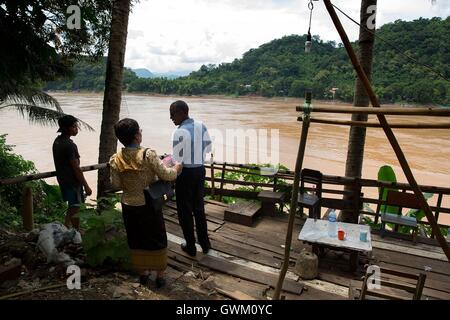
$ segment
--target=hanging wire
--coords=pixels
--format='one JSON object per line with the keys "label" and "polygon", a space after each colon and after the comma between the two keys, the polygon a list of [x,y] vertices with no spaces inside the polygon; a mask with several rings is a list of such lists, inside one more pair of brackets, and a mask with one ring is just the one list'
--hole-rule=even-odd
{"label": "hanging wire", "polygon": [[312,43],[311,28],[312,18],[312,14],[314,7],[313,0],[310,0],[309,4],[308,2],[308,7],[310,11],[309,27],[308,29],[307,38],[305,44],[305,52],[308,53],[311,51]]}
{"label": "hanging wire", "polygon": [[347,14],[335,5],[333,3],[332,6],[340,12],[346,17],[353,22],[358,25],[358,26],[363,28],[375,36],[375,37],[383,42],[389,46],[401,55],[414,62],[416,65],[421,66],[427,69],[436,75],[448,82],[450,82],[450,80],[444,75],[430,66],[426,64],[424,64],[420,62],[416,59],[409,55],[403,52],[394,45],[389,42],[378,35],[375,32],[363,25],[362,25],[352,18]]}
{"label": "hanging wire", "polygon": [[309,0],[311,1],[308,3],[308,7],[310,11],[310,15],[309,24],[308,34],[310,34],[311,26],[312,18],[312,14],[314,7],[313,0]]}

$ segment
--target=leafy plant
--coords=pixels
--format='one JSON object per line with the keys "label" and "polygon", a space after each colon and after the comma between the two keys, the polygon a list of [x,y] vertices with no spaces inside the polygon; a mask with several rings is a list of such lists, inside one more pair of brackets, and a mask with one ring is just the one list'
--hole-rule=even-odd
{"label": "leafy plant", "polygon": [[94,267],[107,264],[108,263],[126,269],[130,268],[130,256],[125,229],[120,211],[114,208],[118,201],[117,198],[102,198],[102,209],[100,212],[93,206],[87,206],[80,210],[79,215],[82,229],[86,230],[84,235],[82,244],[87,256],[87,263]]}
{"label": "leafy plant", "polygon": [[[396,176],[394,171],[392,167],[388,165],[384,165],[379,169],[378,174],[378,181],[394,182],[395,184],[397,181]],[[398,188],[381,188],[380,186],[379,191],[379,195],[383,189],[383,193],[381,199],[385,201],[386,201],[388,192],[391,191],[398,191]],[[394,206],[388,206],[382,205],[380,209],[380,212],[396,212],[398,211],[398,207]]]}
{"label": "leafy plant", "polygon": [[[396,176],[394,171],[392,167],[388,165],[383,165],[385,166],[380,167],[378,174],[378,180],[381,181],[393,182],[397,182]],[[405,216],[414,217],[417,221],[421,221],[426,215],[423,209],[409,209]],[[388,212],[392,213],[396,213],[401,209],[397,206],[392,206],[380,205],[380,213]],[[419,232],[428,237],[432,235],[432,230],[430,226],[419,224]],[[369,225],[373,228],[379,229],[381,224],[375,224],[373,220],[369,217],[364,216],[362,220],[365,224]],[[382,200],[386,201],[388,190],[398,191],[398,188],[383,188],[379,188],[379,193],[383,189]],[[400,233],[410,234],[412,232],[413,228],[406,226],[399,226],[398,231]],[[429,201],[428,200],[433,197],[434,193],[423,193],[425,200]],[[364,203],[364,210],[370,212],[375,213],[373,209],[370,208],[369,204]],[[442,234],[445,236],[448,232],[446,228],[440,228]],[[387,227],[394,228],[393,224],[387,223]]]}
{"label": "leafy plant", "polygon": [[[22,156],[14,153],[13,150],[14,146],[6,144],[6,134],[2,134],[0,137],[0,178],[2,179],[15,177],[17,176],[31,174],[36,172],[36,170],[33,162],[24,160]],[[14,206],[22,202],[22,190],[27,184],[23,183],[18,184],[4,185],[0,186],[0,202],[5,202],[11,206]],[[27,186],[35,186],[36,183],[28,182]]]}
{"label": "leafy plant", "polygon": [[[257,183],[274,183],[274,177],[270,175],[261,175],[265,168],[273,168],[273,164],[250,164],[247,166],[253,168],[239,168],[239,172],[225,172],[224,179],[228,180],[239,181],[243,181]],[[288,184],[284,179],[278,179],[277,182],[278,189],[282,192],[290,193],[291,188]],[[245,191],[258,192],[262,190],[262,188],[256,185],[252,185],[250,186],[241,186],[234,189],[240,191]],[[238,197],[222,196],[222,202],[229,204],[235,203]],[[279,163],[278,168],[280,170],[287,170],[289,169],[285,166]],[[222,174],[220,171],[213,176],[220,179]]]}

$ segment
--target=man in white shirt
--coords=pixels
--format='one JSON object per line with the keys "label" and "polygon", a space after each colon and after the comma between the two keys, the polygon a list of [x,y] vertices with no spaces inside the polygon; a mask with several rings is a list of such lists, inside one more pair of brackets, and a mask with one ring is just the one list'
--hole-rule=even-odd
{"label": "man in white shirt", "polygon": [[186,102],[179,100],[171,104],[170,109],[170,117],[174,124],[178,126],[173,136],[173,156],[175,160],[183,164],[183,169],[176,181],[176,196],[178,219],[183,232],[186,243],[181,245],[182,250],[192,256],[196,255],[194,228],[194,218],[197,232],[197,239],[202,248],[203,253],[207,253],[211,247],[208,235],[206,218],[204,207],[204,194],[205,172],[204,161],[207,153],[211,152],[211,140],[206,127],[202,122],[189,118],[189,108]]}

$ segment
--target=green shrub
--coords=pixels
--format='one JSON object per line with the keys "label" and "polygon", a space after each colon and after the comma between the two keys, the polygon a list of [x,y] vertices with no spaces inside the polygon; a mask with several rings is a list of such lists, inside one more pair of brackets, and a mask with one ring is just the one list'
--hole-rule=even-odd
{"label": "green shrub", "polygon": [[78,215],[80,218],[81,227],[85,232],[83,239],[82,245],[87,257],[87,263],[93,267],[108,264],[125,269],[130,269],[130,256],[125,228],[123,222],[121,212],[115,208],[119,198],[113,198],[101,198],[102,208],[100,213],[95,206],[84,206],[80,211]]}

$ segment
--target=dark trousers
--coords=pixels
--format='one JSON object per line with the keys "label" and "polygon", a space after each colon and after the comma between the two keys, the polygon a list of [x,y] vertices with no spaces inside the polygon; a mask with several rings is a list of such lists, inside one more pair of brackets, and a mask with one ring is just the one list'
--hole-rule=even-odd
{"label": "dark trousers", "polygon": [[176,198],[178,218],[188,248],[195,248],[194,222],[194,218],[197,234],[198,243],[203,247],[208,247],[210,244],[208,236],[207,225],[204,206],[204,196],[205,168],[203,167],[189,168],[183,168],[182,172],[178,177],[176,181]]}

